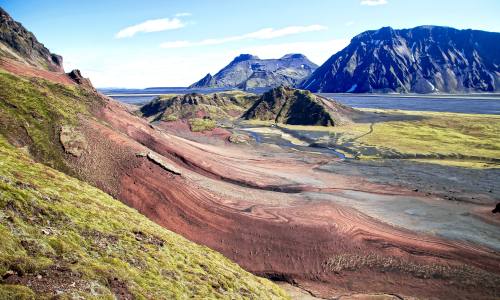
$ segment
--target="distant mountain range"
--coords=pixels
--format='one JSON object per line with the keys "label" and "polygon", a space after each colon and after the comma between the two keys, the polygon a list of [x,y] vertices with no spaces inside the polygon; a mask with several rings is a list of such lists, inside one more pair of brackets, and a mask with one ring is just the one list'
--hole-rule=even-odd
{"label": "distant mountain range", "polygon": [[209,73],[203,78],[189,87],[194,88],[231,88],[248,89],[266,87],[274,87],[282,85],[288,86],[292,86],[296,85],[309,76],[318,66],[311,62],[308,58],[301,54],[289,54],[277,59],[261,59],[256,56],[248,54],[242,54],[237,57],[228,65],[213,76]]}
{"label": "distant mountain range", "polygon": [[447,27],[429,26],[422,26],[411,29],[395,30],[390,27],[386,27],[373,31],[367,31],[356,36],[347,47],[331,57],[298,87],[315,92],[345,92],[364,93],[379,92],[422,93],[443,92],[447,93],[466,92],[494,92],[500,90],[500,33],[471,30],[459,30]]}
{"label": "distant mountain range", "polygon": [[458,30],[450,27],[430,26],[420,26],[410,29],[397,30],[389,27],[364,32],[353,38],[348,46],[332,56],[319,68],[302,54],[290,54],[278,59],[260,59],[254,55],[242,54],[237,57],[227,66],[213,76],[208,74],[189,88],[232,88],[245,89],[285,86],[291,86],[316,92],[353,93],[439,93],[495,92],[500,90],[500,33],[471,30]]}

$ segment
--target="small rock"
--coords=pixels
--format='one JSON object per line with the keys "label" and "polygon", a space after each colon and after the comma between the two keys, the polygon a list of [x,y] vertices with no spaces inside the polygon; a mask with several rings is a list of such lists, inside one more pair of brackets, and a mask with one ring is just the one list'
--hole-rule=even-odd
{"label": "small rock", "polygon": [[500,203],[497,203],[496,207],[492,210],[492,213],[499,213],[500,211]]}
{"label": "small rock", "polygon": [[13,275],[17,275],[17,272],[16,272],[12,270],[7,270],[9,271],[6,271],[2,277],[4,279],[5,279]]}
{"label": "small rock", "polygon": [[143,152],[138,152],[140,153],[136,153],[136,157],[146,157],[147,155],[147,153]]}
{"label": "small rock", "polygon": [[37,275],[37,279],[40,280],[42,279],[42,275]]}
{"label": "small rock", "polygon": [[250,137],[246,135],[240,134],[233,134],[228,138],[229,142],[236,144],[247,143],[250,141]]}

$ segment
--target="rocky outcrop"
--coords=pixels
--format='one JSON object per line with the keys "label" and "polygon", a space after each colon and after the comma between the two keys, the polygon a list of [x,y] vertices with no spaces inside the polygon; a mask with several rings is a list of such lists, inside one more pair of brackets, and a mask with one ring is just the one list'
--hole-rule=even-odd
{"label": "rocky outcrop", "polygon": [[136,156],[139,157],[145,157],[159,166],[165,170],[175,175],[181,175],[181,171],[173,165],[166,162],[161,158],[161,156],[151,151],[147,153],[137,153]]}
{"label": "rocky outcrop", "polygon": [[75,69],[68,73],[67,74],[73,81],[79,85],[80,85],[94,89],[90,79],[86,78],[84,78],[81,74],[80,70],[76,69]]}
{"label": "rocky outcrop", "polygon": [[500,90],[500,33],[471,30],[459,30],[447,27],[429,26],[422,26],[411,29],[397,30],[387,27],[372,31],[365,32],[353,38],[350,44],[344,49],[331,57],[306,80],[299,87],[315,92],[352,92],[356,93],[375,92],[422,93],[443,92],[447,93],[464,92],[494,92]]}
{"label": "rocky outcrop", "polygon": [[271,121],[278,123],[296,125],[309,125],[332,126],[351,122],[351,116],[358,113],[353,109],[336,102],[332,100],[317,96],[307,91],[284,87],[277,87],[263,94],[261,98],[247,111],[243,117],[248,120],[253,119]]}
{"label": "rocky outcrop", "polygon": [[61,56],[52,53],[41,43],[37,39],[30,31],[26,30],[22,24],[13,20],[7,12],[0,7],[0,55],[12,59],[49,71],[60,72],[60,73],[64,72],[63,65],[63,60]]}
{"label": "rocky outcrop", "polygon": [[247,89],[267,87],[274,87],[282,85],[292,86],[298,83],[311,74],[317,67],[317,66],[301,54],[289,54],[277,59],[261,59],[256,56],[248,54],[242,54],[237,57],[227,66],[214,75],[208,74],[199,81],[190,86],[192,88],[232,88]]}
{"label": "rocky outcrop", "polygon": [[85,150],[87,149],[88,145],[87,141],[83,134],[81,133],[73,127],[68,125],[62,125],[60,133],[60,141],[66,153],[68,153],[76,157],[80,157]]}

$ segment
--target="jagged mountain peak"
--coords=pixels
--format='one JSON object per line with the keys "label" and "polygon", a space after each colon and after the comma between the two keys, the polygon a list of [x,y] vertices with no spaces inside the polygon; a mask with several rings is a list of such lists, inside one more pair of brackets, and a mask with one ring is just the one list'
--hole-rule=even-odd
{"label": "jagged mountain peak", "polygon": [[389,39],[394,37],[395,31],[392,27],[388,26],[387,27],[383,27],[377,30],[371,30],[363,32],[355,36],[352,40],[352,41],[361,40],[374,40]]}
{"label": "jagged mountain peak", "polygon": [[240,55],[234,58],[232,62],[232,63],[236,63],[244,61],[252,60],[256,60],[260,57],[249,54],[240,54]]}

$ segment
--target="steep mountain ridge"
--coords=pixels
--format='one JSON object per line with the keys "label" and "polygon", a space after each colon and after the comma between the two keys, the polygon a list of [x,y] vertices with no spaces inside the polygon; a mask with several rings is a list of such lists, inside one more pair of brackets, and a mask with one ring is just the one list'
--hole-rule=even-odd
{"label": "steep mountain ridge", "polygon": [[293,86],[311,74],[318,67],[302,54],[288,54],[278,59],[261,59],[256,56],[248,54],[241,54],[235,58],[229,64],[214,75],[208,74],[199,81],[189,86],[192,88],[233,88],[248,89],[262,87],[274,87],[282,85]]}
{"label": "steep mountain ridge", "polygon": [[0,7],[0,52],[1,56],[15,59],[45,70],[64,73],[63,64],[63,60],[61,56],[50,52],[43,44],[39,42],[34,35],[23,27],[21,23],[14,21],[7,12]]}
{"label": "steep mountain ridge", "polygon": [[348,46],[331,57],[299,86],[314,92],[352,92],[356,93],[375,92],[427,93],[434,92],[454,93],[459,92],[494,92],[500,90],[500,33],[488,32],[476,30],[459,30],[447,27],[431,26],[422,26],[409,29],[396,30],[390,27],[364,32],[353,38]]}

